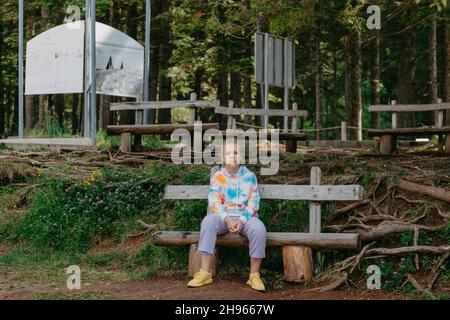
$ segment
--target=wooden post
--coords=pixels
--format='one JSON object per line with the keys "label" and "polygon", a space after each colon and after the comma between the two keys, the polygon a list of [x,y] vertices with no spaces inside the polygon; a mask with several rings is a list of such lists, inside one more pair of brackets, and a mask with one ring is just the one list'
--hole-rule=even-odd
{"label": "wooden post", "polygon": [[[197,250],[197,244],[192,244],[190,245],[189,254],[189,262],[188,273],[190,277],[193,277],[195,273],[199,271],[201,266],[201,255]],[[209,271],[212,275],[214,277],[217,273],[218,268],[217,267],[218,255],[218,251],[216,246],[215,250],[211,263],[211,267]]]}
{"label": "wooden post", "polygon": [[125,133],[121,133],[121,144],[120,148],[122,152],[131,152],[131,133],[127,132],[123,132]]}
{"label": "wooden post", "polygon": [[[321,233],[321,203],[311,201],[309,204],[309,233]],[[310,184],[313,185],[321,185],[321,169],[318,167],[311,167]]]}
{"label": "wooden post", "polygon": [[[196,112],[195,107],[191,107],[189,110],[189,119],[188,123],[192,125],[194,124],[195,120]],[[190,99],[193,105],[195,105],[195,101],[197,100],[197,94],[194,92],[190,94]]]}
{"label": "wooden post", "polygon": [[[297,125],[297,117],[293,117],[292,122],[292,131],[293,133],[297,133],[298,132]],[[295,101],[292,105],[292,109],[295,111],[299,110],[298,109],[298,105]]]}
{"label": "wooden post", "polygon": [[[379,146],[380,154],[385,155],[389,155],[393,153],[396,149],[397,139],[395,136],[389,135],[383,135],[380,137]],[[395,129],[398,127],[398,113],[396,112],[392,112],[392,116],[391,120],[392,124],[392,128]],[[392,100],[390,105],[396,105],[396,100]]]}
{"label": "wooden post", "polygon": [[445,137],[444,144],[444,153],[449,154],[450,154],[450,135],[448,132]]}
{"label": "wooden post", "polygon": [[[233,123],[234,118],[230,113],[227,118],[227,129],[235,129],[234,127],[235,123]],[[230,110],[234,108],[234,102],[233,100],[229,100],[228,103],[228,107]]]}
{"label": "wooden post", "polygon": [[341,140],[343,141],[347,141],[347,133],[346,122],[344,121],[342,122],[341,123]]}
{"label": "wooden post", "polygon": [[[435,112],[435,127],[438,128],[442,127],[444,122],[444,110],[438,110],[436,111]],[[444,144],[445,144],[444,140],[445,138],[446,140],[445,135],[439,134],[438,137],[438,148],[439,152],[444,152]],[[438,101],[439,104],[443,103],[443,100],[439,98]]]}
{"label": "wooden post", "polygon": [[292,282],[304,282],[309,281],[312,279],[314,271],[312,261],[312,252],[311,248],[303,246],[285,246],[282,248],[284,271],[284,280]]}
{"label": "wooden post", "polygon": [[[292,153],[296,153],[297,151],[297,140],[295,139],[287,139],[285,140],[286,148],[286,152]],[[292,133],[296,133],[298,132],[297,125],[297,117],[294,116],[292,120]],[[297,111],[298,109],[298,107],[297,103],[293,103],[292,108],[293,110]],[[287,130],[283,130],[286,132],[287,132]]]}
{"label": "wooden post", "polygon": [[[138,134],[135,134],[134,137],[134,144],[132,145],[132,149],[134,152],[138,152],[141,151],[142,140],[142,136]],[[135,124],[138,125],[142,125],[143,123],[143,110],[136,110],[135,113]],[[136,102],[140,102],[139,103],[143,101],[143,98],[141,94],[140,94],[136,100]]]}
{"label": "wooden post", "polygon": [[380,154],[385,155],[390,155],[395,151],[396,147],[396,139],[394,136],[390,135],[382,135],[380,138],[380,145],[379,150],[380,148]]}
{"label": "wooden post", "polygon": [[[310,247],[302,246],[284,246],[282,250],[284,267],[284,277],[286,281],[299,282],[303,282],[310,281],[312,278],[314,273],[312,253],[312,249]],[[309,233],[321,233],[321,207],[320,203],[311,201],[309,205]],[[313,167],[311,170],[310,185],[321,185],[321,170],[317,167]]]}
{"label": "wooden post", "polygon": [[[398,113],[396,112],[392,112],[391,120],[392,124],[392,128],[395,129],[397,128],[398,124]],[[396,100],[394,100],[390,103],[393,105],[396,105]]]}

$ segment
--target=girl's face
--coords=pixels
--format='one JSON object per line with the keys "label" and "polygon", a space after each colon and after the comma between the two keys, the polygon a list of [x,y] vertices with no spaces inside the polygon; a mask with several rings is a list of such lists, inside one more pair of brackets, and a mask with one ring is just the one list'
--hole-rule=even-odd
{"label": "girl's face", "polygon": [[236,144],[227,144],[224,146],[223,155],[223,161],[225,165],[232,167],[237,167],[239,164],[239,157],[240,159],[239,151]]}

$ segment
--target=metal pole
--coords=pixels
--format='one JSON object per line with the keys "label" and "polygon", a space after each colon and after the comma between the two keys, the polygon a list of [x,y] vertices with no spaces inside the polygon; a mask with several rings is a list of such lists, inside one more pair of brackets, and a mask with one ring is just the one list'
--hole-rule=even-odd
{"label": "metal pole", "polygon": [[19,138],[24,138],[24,112],[23,89],[24,91],[23,82],[24,82],[23,75],[23,40],[24,18],[24,5],[23,0],[19,0],[19,27],[18,60],[18,73],[19,71],[18,78],[18,101],[19,113],[18,117],[19,127]]}
{"label": "metal pole", "polygon": [[[143,100],[145,101],[149,101],[149,87],[150,65],[150,41],[151,19],[151,0],[146,0],[146,10],[145,33],[145,43],[144,66],[144,86],[143,91],[144,95]],[[144,110],[143,116],[144,120],[143,123],[148,125],[148,110]]]}
{"label": "metal pole", "polygon": [[90,92],[91,96],[91,135],[92,145],[96,146],[96,85],[96,29],[95,25],[96,21],[96,16],[95,12],[96,8],[96,0],[91,0],[90,15],[90,68],[91,88]]}
{"label": "metal pole", "polygon": [[[268,37],[269,37],[268,33],[265,33],[264,58],[264,109],[267,110],[269,109],[269,99],[268,68],[268,50],[269,52],[268,43]],[[264,126],[263,124],[264,129],[268,129],[269,118],[267,113],[264,117]]]}
{"label": "metal pole", "polygon": [[89,48],[89,24],[88,24],[90,5],[90,0],[86,0],[85,17],[85,30],[84,53],[84,138],[89,138],[89,88],[88,67],[87,55]]}
{"label": "metal pole", "polygon": [[[284,60],[283,58],[284,66],[283,78],[284,92],[284,107],[285,111],[288,111],[289,107],[289,98],[288,75],[289,70],[288,69],[288,65],[287,61],[288,55],[287,50],[288,52],[288,40],[286,37],[284,40]],[[288,133],[288,116],[284,116],[284,131]]]}

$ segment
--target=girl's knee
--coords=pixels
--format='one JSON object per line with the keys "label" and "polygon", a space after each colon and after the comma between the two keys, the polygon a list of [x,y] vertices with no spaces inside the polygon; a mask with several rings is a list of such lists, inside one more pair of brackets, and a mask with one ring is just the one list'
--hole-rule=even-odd
{"label": "girl's knee", "polygon": [[252,221],[251,225],[249,227],[249,232],[254,235],[258,237],[266,237],[266,232],[267,234],[266,228],[263,222],[258,219],[259,220]]}
{"label": "girl's knee", "polygon": [[201,227],[203,228],[207,227],[205,228],[215,227],[216,221],[217,216],[210,214],[204,217],[201,223]]}

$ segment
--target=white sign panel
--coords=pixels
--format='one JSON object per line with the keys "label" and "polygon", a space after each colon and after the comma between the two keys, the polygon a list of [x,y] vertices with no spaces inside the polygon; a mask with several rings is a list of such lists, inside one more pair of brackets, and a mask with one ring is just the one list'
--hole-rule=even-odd
{"label": "white sign panel", "polygon": [[[270,34],[256,32],[255,37],[255,75],[257,83],[264,84],[266,79],[266,72],[267,74],[267,81],[269,85],[280,87],[286,87],[291,88],[295,87],[296,82],[295,75],[295,44],[290,39],[277,37]],[[266,68],[266,54],[267,56],[267,71]]]}
{"label": "white sign panel", "polygon": [[[26,57],[25,94],[52,94],[79,93],[83,92],[83,75],[84,23],[78,21],[71,23],[65,24],[55,27],[40,34],[27,42],[26,51]],[[74,28],[74,24],[78,24],[78,28]]]}
{"label": "white sign panel", "polygon": [[107,25],[96,22],[96,64],[97,70],[96,74],[97,88],[97,93],[109,95],[131,97],[137,97],[143,90],[143,78],[144,48],[140,43],[127,35]]}
{"label": "white sign panel", "polygon": [[[30,95],[51,94],[83,93],[84,39],[84,20],[58,26],[44,32],[30,40],[27,44],[25,93]],[[143,78],[144,48],[140,43],[120,31],[102,23],[96,22],[96,69],[97,93],[109,95],[129,97],[136,97],[143,92]],[[78,23],[78,28],[74,28],[74,23]]]}

